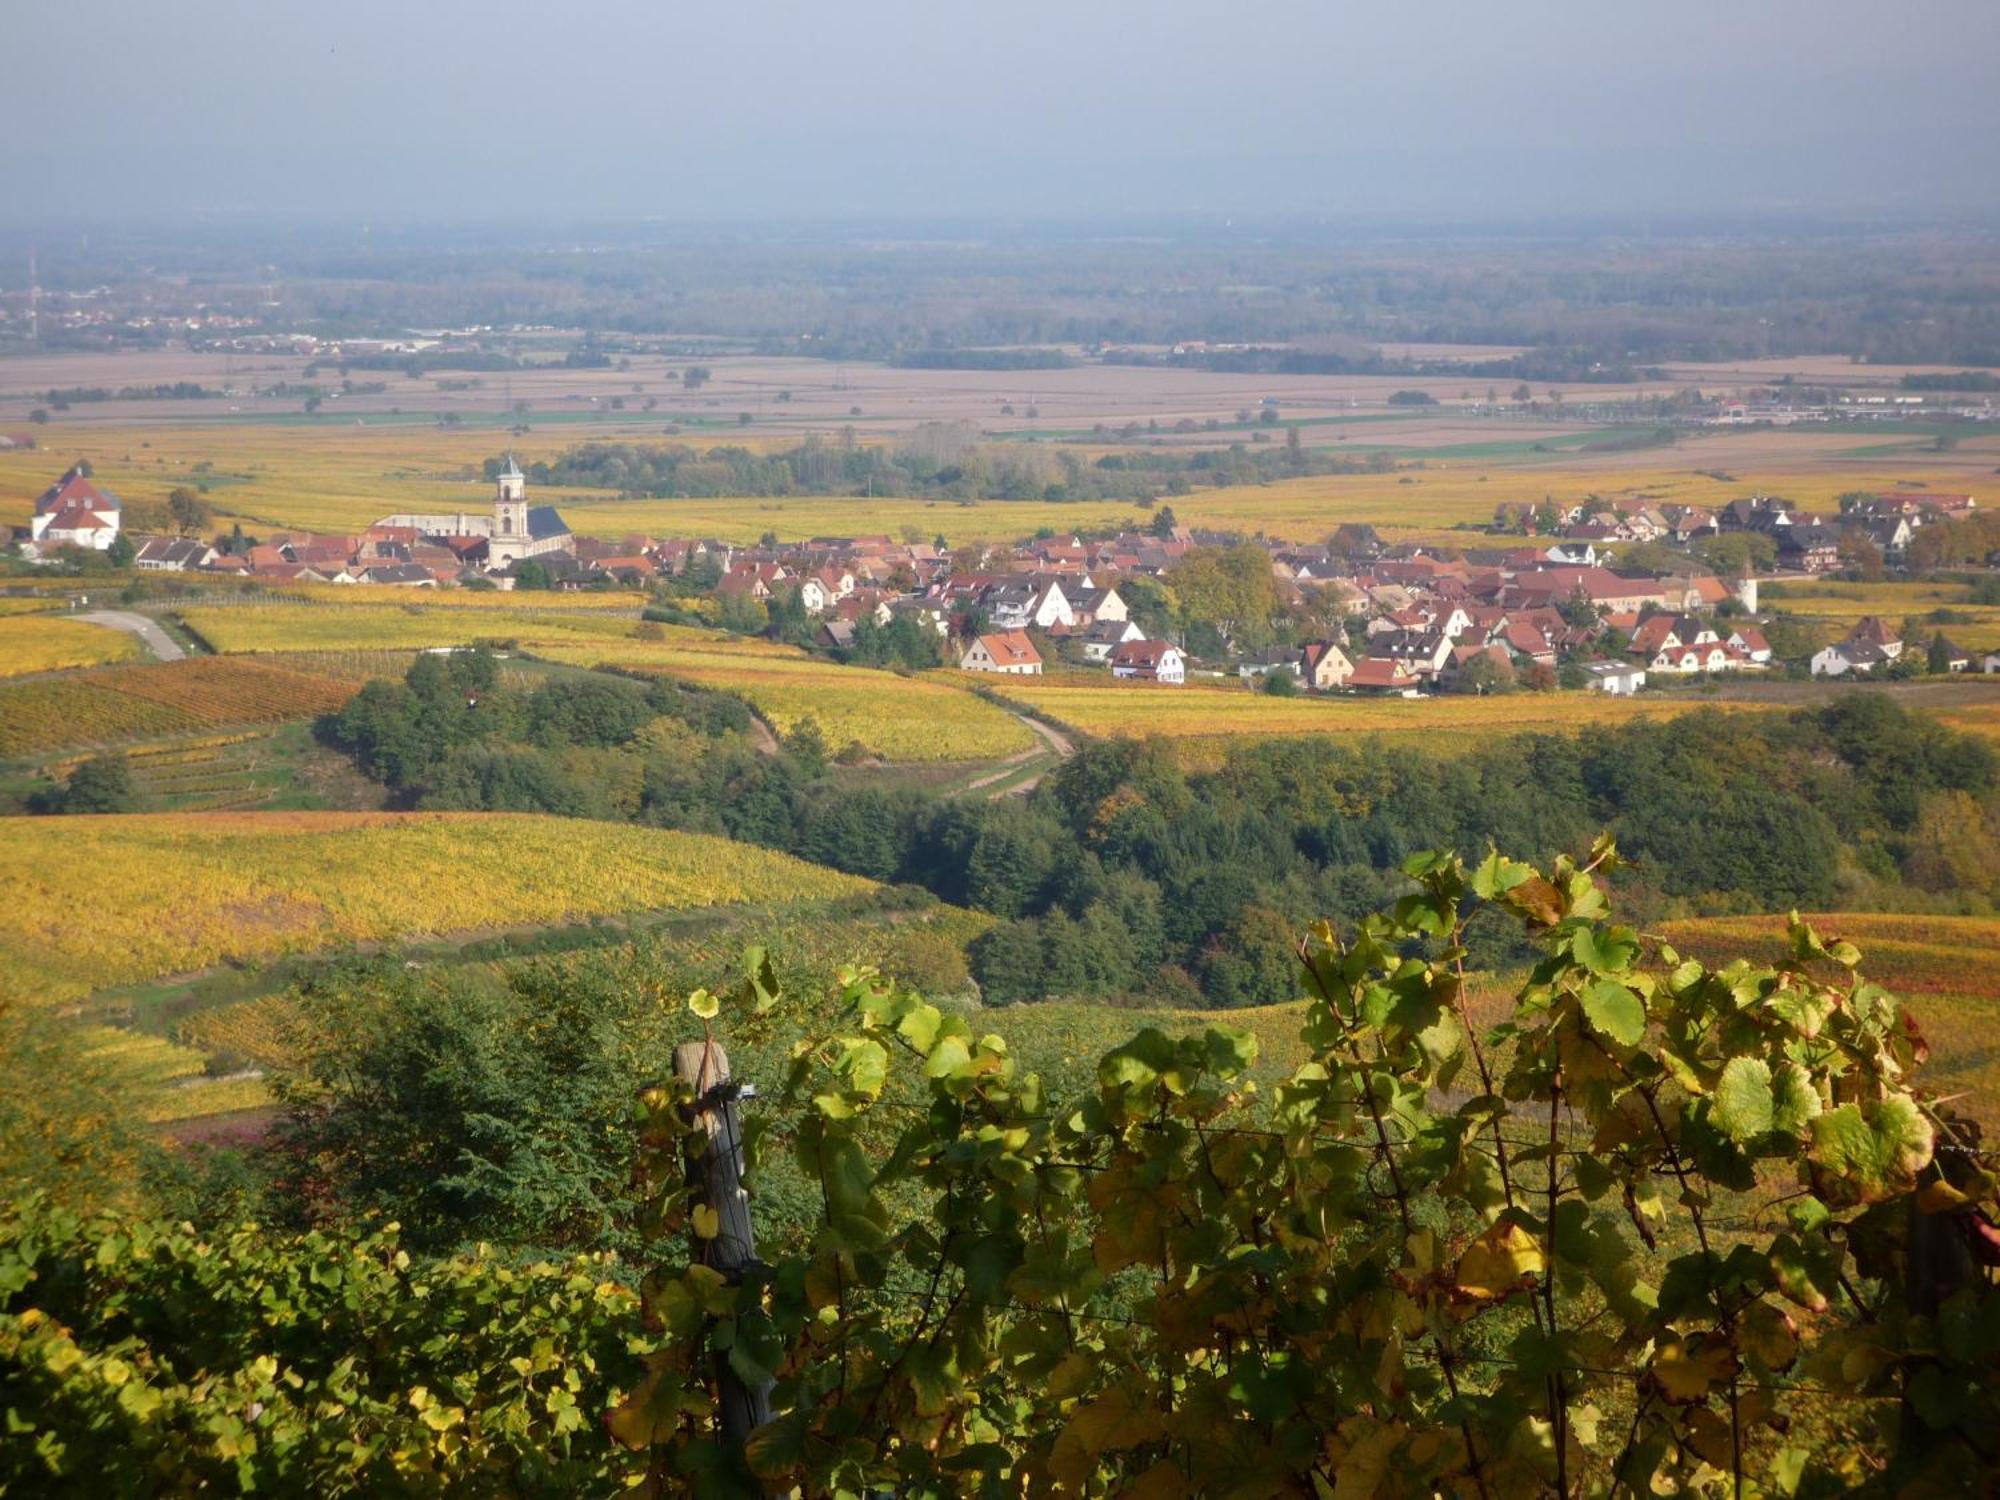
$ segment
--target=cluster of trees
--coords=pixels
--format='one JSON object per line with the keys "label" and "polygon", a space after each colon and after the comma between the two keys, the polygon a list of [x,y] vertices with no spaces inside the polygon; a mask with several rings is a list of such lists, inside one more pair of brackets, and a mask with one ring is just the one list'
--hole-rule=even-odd
{"label": "cluster of trees", "polygon": [[169,400],[218,398],[224,393],[191,380],[147,385],[130,385],[118,388],[94,387],[52,388],[41,395],[48,405],[58,411],[67,410],[71,405],[112,401]]}
{"label": "cluster of trees", "polygon": [[569,450],[553,461],[530,465],[533,482],[616,490],[624,494],[666,498],[737,495],[860,494],[976,499],[1148,498],[1155,487],[1143,477],[1091,469],[1074,455],[980,443],[974,430],[960,424],[928,424],[895,450],[852,442],[826,443],[813,436],[793,448],[763,454],[730,445],[700,450],[680,444],[587,443]]}
{"label": "cluster of trees", "polygon": [[463,681],[477,657],[419,661],[414,684],[374,686],[328,722],[327,735],[416,806],[534,810],[619,818],[728,835],[886,882],[909,884],[1004,919],[973,951],[973,971],[993,1003],[1057,994],[1149,997],[1230,1006],[1274,1001],[1289,993],[1292,934],[1316,915],[1353,918],[1395,894],[1401,860],[1423,846],[1565,848],[1610,827],[1634,859],[1626,893],[1644,915],[1821,908],[1843,901],[1987,899],[1997,893],[1983,856],[2000,848],[1988,808],[2000,777],[1990,748],[1868,694],[1788,716],[1693,715],[1572,736],[1526,735],[1445,759],[1423,751],[1314,738],[1238,747],[1219,770],[1188,774],[1166,747],[1125,741],[1083,747],[1031,799],[950,800],[910,787],[847,787],[826,775],[826,749],[809,727],[774,754],[758,752],[740,732],[748,713],[733,698],[613,679],[556,679],[526,695],[491,694],[470,705]]}
{"label": "cluster of trees", "polygon": [[899,368],[939,370],[1017,371],[1071,368],[1077,361],[1059,349],[1031,348],[976,349],[970,348],[928,348],[898,352],[887,362]]}
{"label": "cluster of trees", "polygon": [[[1293,427],[1284,444],[1237,444],[1191,452],[1161,449],[1103,456],[1091,463],[1068,449],[982,441],[976,428],[967,423],[928,423],[895,448],[861,444],[850,435],[833,444],[812,436],[793,448],[763,453],[725,444],[699,449],[683,444],[584,443],[527,468],[533,483],[614,490],[624,495],[663,498],[837,494],[927,497],[956,500],[1126,500],[1146,505],[1162,494],[1186,494],[1196,487],[1246,484],[1304,474],[1388,472],[1396,465],[1386,453],[1351,454],[1305,447]],[[501,459],[486,460],[486,476],[496,475]],[[1135,426],[1119,436],[1142,437],[1146,430]]]}
{"label": "cluster of trees", "polygon": [[1929,524],[1917,529],[1906,550],[1905,563],[1909,568],[1920,571],[1953,566],[1988,566],[2000,552],[2000,512],[1981,511],[1958,520]]}
{"label": "cluster of trees", "polygon": [[[1638,367],[1622,357],[1607,359],[1601,350],[1576,347],[1543,347],[1503,358],[1466,361],[1426,361],[1386,356],[1374,348],[1322,351],[1275,347],[1223,350],[1195,349],[1166,355],[1121,351],[1106,356],[1109,363],[1163,365],[1232,373],[1291,375],[1366,374],[1467,379],[1626,384],[1640,380],[1664,378],[1664,371],[1656,367]],[[1410,407],[1434,404],[1434,399],[1419,390],[1393,392],[1391,403]]]}
{"label": "cluster of trees", "polygon": [[1953,373],[1909,373],[1901,377],[1900,384],[1903,389],[1915,391],[1963,392],[1989,392],[2000,390],[2000,375],[1991,370],[1961,370]]}
{"label": "cluster of trees", "polygon": [[160,533],[198,537],[207,533],[214,521],[212,506],[196,488],[176,485],[163,500],[128,499],[125,503],[121,530],[143,534]]}
{"label": "cluster of trees", "polygon": [[[1188,778],[1167,752],[1135,743],[1088,747],[1052,777],[1045,796],[1001,814],[965,843],[965,880],[939,892],[1010,918],[975,950],[974,970],[991,1002],[1052,993],[1198,995],[1213,1005],[1261,1003],[1284,995],[1292,935],[1316,912],[1350,920],[1394,893],[1398,864],[1411,850],[1437,843],[1559,848],[1608,826],[1633,856],[1626,897],[1642,914],[1821,907],[1910,885],[1984,900],[1995,893],[1981,860],[1996,849],[1990,807],[1997,776],[1992,751],[1873,697],[1856,695],[1819,710],[1754,723],[1703,715],[1576,738],[1527,735],[1450,761],[1411,751],[1298,740],[1238,750],[1222,770]],[[901,873],[924,879],[920,860]]]}
{"label": "cluster of trees", "polygon": [[421,655],[401,682],[374,681],[318,726],[323,740],[353,755],[361,770],[388,786],[405,805],[433,809],[524,811],[618,818],[641,813],[645,778],[656,761],[670,766],[713,742],[742,741],[751,716],[740,700],[663,681],[642,682],[605,674],[561,674],[529,690],[500,686],[496,658],[481,648],[445,656]]}
{"label": "cluster of trees", "polygon": [[109,751],[85,759],[74,768],[63,782],[39,788],[28,796],[26,805],[31,812],[43,814],[98,814],[130,812],[136,804],[136,790],[127,756],[122,751]]}

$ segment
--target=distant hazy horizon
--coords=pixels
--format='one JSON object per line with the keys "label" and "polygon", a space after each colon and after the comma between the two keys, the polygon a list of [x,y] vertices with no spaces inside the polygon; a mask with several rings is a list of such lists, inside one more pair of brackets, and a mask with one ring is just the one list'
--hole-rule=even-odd
{"label": "distant hazy horizon", "polygon": [[1538,0],[1506,7],[1440,6],[1413,13],[1295,0],[1246,7],[1180,0],[1144,6],[1032,0],[978,15],[896,0],[672,9],[617,0],[579,12],[527,0],[295,7],[213,0],[150,8],[110,0],[30,0],[9,17],[10,87],[0,97],[0,223],[15,234],[39,220],[184,222],[241,215],[396,222],[732,221],[1237,214],[1518,220],[1661,215],[1987,216],[2000,163],[2000,93],[1989,81],[2000,46],[2000,6],[1945,0],[1908,14],[1854,0],[1584,8]]}

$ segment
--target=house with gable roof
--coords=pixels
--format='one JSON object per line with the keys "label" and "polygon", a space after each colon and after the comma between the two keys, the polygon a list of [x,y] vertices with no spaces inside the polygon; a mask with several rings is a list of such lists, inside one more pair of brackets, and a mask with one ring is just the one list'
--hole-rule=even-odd
{"label": "house with gable roof", "polygon": [[66,545],[97,551],[107,551],[118,536],[122,522],[122,502],[116,494],[94,482],[79,461],[38,497],[29,528],[29,543],[38,552]]}
{"label": "house with gable roof", "polygon": [[1042,675],[1044,662],[1025,632],[1016,630],[985,633],[975,636],[961,657],[959,665],[961,670],[1011,675]]}

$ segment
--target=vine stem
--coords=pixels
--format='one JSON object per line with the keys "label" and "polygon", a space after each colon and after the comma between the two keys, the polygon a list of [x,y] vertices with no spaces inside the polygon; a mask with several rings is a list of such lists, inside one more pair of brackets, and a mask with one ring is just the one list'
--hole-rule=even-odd
{"label": "vine stem", "polygon": [[[1555,1300],[1556,1216],[1559,1187],[1558,1159],[1559,1111],[1562,1094],[1561,1070],[1559,1063],[1553,1075],[1550,1092],[1546,1244],[1545,1264],[1542,1279],[1549,1338],[1555,1342],[1558,1329]],[[1567,1393],[1559,1362],[1551,1374],[1551,1416],[1556,1445],[1557,1493],[1566,1500],[1569,1493],[1567,1442]]]}
{"label": "vine stem", "polygon": [[[1372,1087],[1373,1072],[1350,1043],[1347,1058],[1362,1082],[1362,1090],[1375,1131],[1376,1148],[1387,1167],[1406,1246],[1414,1232],[1407,1189],[1386,1131],[1386,1126]],[[1468,1418],[1461,1416],[1458,1426],[1466,1446],[1468,1467],[1481,1500],[1490,1500],[1482,1463]],[[1458,1403],[1459,1391],[1455,1373],[1456,1356],[1443,1332],[1433,1324],[1431,1334],[1438,1348],[1440,1363],[1452,1401]],[[1306,969],[1330,1009],[1333,1003],[1313,966],[1307,962]]]}
{"label": "vine stem", "polygon": [[[1693,1199],[1685,1167],[1677,1145],[1668,1131],[1651,1090],[1637,1087],[1667,1153],[1669,1163],[1681,1187],[1704,1257],[1712,1259],[1713,1255],[1702,1210]],[[1743,1500],[1743,1468],[1739,1372],[1731,1370],[1727,1390],[1731,1435],[1732,1465],[1732,1489],[1735,1500]],[[1734,1309],[1719,1306],[1718,1311],[1731,1336],[1733,1364],[1735,1316]]]}

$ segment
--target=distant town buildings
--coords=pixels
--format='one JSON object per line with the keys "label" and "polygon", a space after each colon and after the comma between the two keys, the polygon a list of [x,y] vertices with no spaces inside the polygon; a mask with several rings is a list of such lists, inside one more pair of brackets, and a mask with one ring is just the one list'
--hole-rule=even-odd
{"label": "distant town buildings", "polygon": [[[1011,676],[1096,672],[1139,689],[1226,678],[1264,687],[1283,674],[1299,692],[1409,695],[1558,687],[1621,695],[1689,676],[1766,671],[1781,665],[1758,615],[1759,579],[1745,567],[1726,577],[1704,568],[1687,544],[1735,532],[1768,536],[1782,566],[1807,575],[1838,565],[1858,537],[1892,558],[1904,554],[1922,528],[1974,516],[1974,496],[1913,491],[1849,498],[1836,518],[1806,515],[1779,497],[1753,494],[1714,508],[1632,501],[1577,506],[1499,507],[1493,535],[1462,547],[1388,543],[1367,526],[1339,526],[1319,545],[1193,531],[1167,518],[1149,531],[1043,536],[1016,545],[962,548],[877,534],[738,543],[711,537],[576,537],[554,506],[531,504],[526,475],[510,455],[499,467],[487,510],[389,514],[352,536],[280,531],[257,537],[130,536],[133,567],[145,572],[234,575],[254,580],[423,589],[454,586],[657,589],[666,602],[746,630],[790,613],[790,638],[849,659],[955,663],[966,672]],[[1268,565],[1276,628],[1236,633],[1168,611],[1177,569],[1195,548],[1251,550]],[[48,488],[16,543],[26,557],[52,561],[65,547],[104,551],[122,534],[126,507],[79,463]],[[1897,663],[1905,648],[1894,626],[1872,617],[1809,658],[1818,677],[1864,676]],[[1945,641],[1918,646],[1929,664],[1967,671],[1973,658]],[[1630,549],[1657,544],[1650,569],[1622,565]]]}

